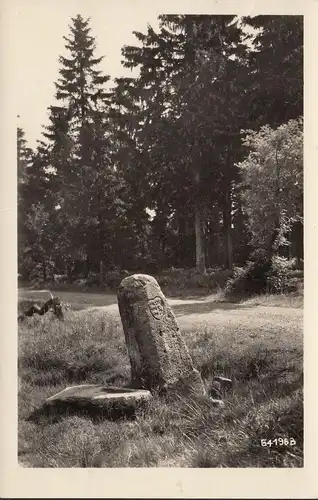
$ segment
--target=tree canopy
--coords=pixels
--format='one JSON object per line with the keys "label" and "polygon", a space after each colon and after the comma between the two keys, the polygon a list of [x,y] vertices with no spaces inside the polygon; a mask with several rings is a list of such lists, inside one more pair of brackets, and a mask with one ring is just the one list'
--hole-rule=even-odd
{"label": "tree canopy", "polygon": [[[144,271],[172,267],[195,267],[202,273],[208,267],[232,269],[234,265],[243,265],[256,247],[264,247],[279,252],[287,245],[299,258],[303,205],[302,115],[303,111],[303,22],[301,16],[261,16],[240,18],[228,15],[161,15],[157,32],[149,24],[145,33],[135,32],[136,44],[122,47],[122,63],[125,68],[138,69],[138,76],[112,79],[100,70],[101,57],[96,56],[96,43],[90,28],[90,20],[79,15],[71,19],[68,36],[64,36],[66,56],[60,56],[55,101],[49,108],[49,122],[44,128],[35,151],[30,151],[21,128],[17,130],[19,197],[19,270],[28,276],[40,272],[45,281],[55,274],[66,273],[70,281],[76,276],[97,273],[102,284],[105,274],[115,268]],[[250,36],[250,28],[257,30]]]}

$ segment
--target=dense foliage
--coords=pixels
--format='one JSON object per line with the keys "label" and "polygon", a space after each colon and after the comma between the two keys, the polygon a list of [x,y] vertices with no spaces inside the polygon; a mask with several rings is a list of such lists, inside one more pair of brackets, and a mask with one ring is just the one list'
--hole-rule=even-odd
{"label": "dense foliage", "polygon": [[27,280],[36,277],[46,281],[65,274],[69,282],[95,273],[102,284],[113,270],[139,270],[154,273],[170,267],[195,268],[202,274],[206,268],[218,267],[232,270],[234,266],[243,266],[257,250],[266,251],[269,259],[275,256],[302,258],[303,191],[302,124],[303,88],[303,18],[296,16],[259,16],[240,19],[234,16],[184,15],[162,15],[157,32],[149,25],[145,33],[135,32],[136,46],[122,47],[123,65],[127,68],[139,68],[136,78],[116,78],[111,88],[110,77],[99,70],[101,59],[95,56],[96,46],[88,21],[79,15],[71,20],[70,33],[65,39],[66,58],[61,56],[54,104],[49,109],[49,122],[35,151],[30,151],[20,126],[17,133],[19,210],[19,271]]}

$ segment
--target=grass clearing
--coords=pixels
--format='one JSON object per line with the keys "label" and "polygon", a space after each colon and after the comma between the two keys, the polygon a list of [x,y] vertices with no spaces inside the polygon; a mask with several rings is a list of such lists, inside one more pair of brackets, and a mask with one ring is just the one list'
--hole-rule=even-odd
{"label": "grass clearing", "polygon": [[[73,308],[65,313],[65,322],[59,322],[51,313],[26,319],[19,327],[19,463],[28,467],[303,467],[303,360],[301,299],[296,297],[263,297],[238,303],[217,302],[212,296],[203,300],[170,300],[194,362],[208,385],[214,374],[229,376],[234,382],[233,390],[227,396],[225,409],[215,408],[210,401],[198,397],[190,400],[178,398],[173,401],[154,398],[148,411],[139,411],[135,420],[101,421],[74,416],[64,417],[57,422],[44,418],[37,423],[28,421],[28,415],[48,397],[69,385],[80,383],[101,383],[122,386],[130,381],[130,367],[115,296],[84,294],[80,297],[64,291],[68,298],[59,297]],[[296,445],[277,445],[261,447],[261,439],[294,438]],[[23,301],[33,298],[24,294]],[[79,304],[82,310],[75,310]]]}
{"label": "grass clearing", "polygon": [[[81,291],[75,292],[64,290],[51,290],[54,296],[58,295],[61,301],[71,306],[72,310],[80,310],[92,307],[99,307],[117,303],[116,295],[107,293],[79,292]],[[25,301],[26,303],[35,302],[39,303],[44,302],[48,299],[48,291],[35,290],[29,289],[19,289],[19,303]]]}

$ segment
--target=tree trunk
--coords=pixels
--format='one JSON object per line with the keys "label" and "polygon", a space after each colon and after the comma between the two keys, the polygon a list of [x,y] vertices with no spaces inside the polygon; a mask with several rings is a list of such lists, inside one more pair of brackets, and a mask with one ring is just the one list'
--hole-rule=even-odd
{"label": "tree trunk", "polygon": [[156,223],[155,230],[157,232],[158,236],[159,248],[160,252],[160,256],[158,256],[158,259],[160,259],[160,265],[161,267],[165,267],[166,263],[166,247],[167,241],[166,229],[167,219],[165,215],[164,214],[162,209],[160,209],[160,211],[156,219]]}
{"label": "tree trunk", "polygon": [[300,268],[301,266],[301,259],[303,259],[304,255],[304,250],[303,225],[301,221],[299,221],[295,223],[294,228],[294,236],[295,250],[295,254],[297,261],[297,267]]}
{"label": "tree trunk", "polygon": [[231,270],[233,269],[233,254],[232,231],[232,198],[231,194],[232,186],[232,176],[231,172],[232,158],[232,153],[229,145],[226,149],[226,159],[224,167],[224,171],[225,175],[224,180],[224,196],[223,219],[224,242],[225,256],[225,268]]}
{"label": "tree trunk", "polygon": [[197,207],[195,211],[195,215],[194,222],[195,226],[196,248],[196,266],[197,270],[201,273],[205,273],[205,261],[204,240],[202,226],[202,212],[200,208],[201,207]]}
{"label": "tree trunk", "polygon": [[227,249],[227,268],[230,270],[234,269],[233,268],[233,255],[232,236],[232,231],[231,224],[229,224],[227,230],[227,235],[226,239],[227,241],[226,245]]}
{"label": "tree trunk", "polygon": [[103,285],[104,279],[104,264],[102,258],[100,261],[100,284]]}
{"label": "tree trunk", "polygon": [[273,258],[277,253],[278,249],[277,244],[277,239],[279,235],[280,229],[280,213],[279,209],[277,209],[275,217],[274,226],[271,237],[269,241],[268,254],[268,258],[269,260]]}
{"label": "tree trunk", "polygon": [[293,257],[292,240],[292,235],[293,234],[289,233],[288,238],[288,244],[289,242],[288,249],[288,258],[290,261]]}
{"label": "tree trunk", "polygon": [[72,265],[71,261],[69,261],[66,266],[67,276],[68,283],[71,284],[73,280]]}
{"label": "tree trunk", "polygon": [[98,232],[98,245],[99,247],[97,257],[98,257],[99,267],[99,279],[100,285],[103,285],[104,275],[104,264],[103,259],[104,255],[105,238],[106,234],[105,227],[105,221],[101,213],[99,211],[98,216],[99,227]]}
{"label": "tree trunk", "polygon": [[222,255],[222,241],[220,232],[219,230],[216,234],[216,248],[217,264],[218,266],[222,266],[223,262]]}
{"label": "tree trunk", "polygon": [[189,247],[187,225],[186,220],[184,216],[178,213],[177,225],[178,223],[178,237],[177,244],[174,250],[174,258],[176,261],[174,265],[177,267],[187,267],[189,262]]}
{"label": "tree trunk", "polygon": [[223,222],[224,236],[225,258],[225,268],[231,270],[232,270],[233,266],[233,255],[232,232],[232,203],[231,199],[230,186],[225,195],[225,201],[223,213]]}
{"label": "tree trunk", "polygon": [[210,268],[211,266],[211,245],[210,241],[211,229],[210,221],[209,220],[207,224],[206,222],[206,238],[205,243],[206,241],[205,250],[205,263],[207,268]]}
{"label": "tree trunk", "polygon": [[88,255],[86,255],[86,258],[84,264],[84,275],[85,279],[87,279],[90,273],[90,260]]}
{"label": "tree trunk", "polygon": [[276,202],[275,204],[276,208],[276,212],[275,216],[274,227],[272,235],[270,239],[270,244],[268,254],[269,259],[272,259],[273,256],[276,255],[278,250],[277,241],[276,241],[280,233],[281,218],[280,197],[280,166],[278,160],[278,146],[276,146],[275,154],[276,162],[276,190],[275,194]]}
{"label": "tree trunk", "polygon": [[47,279],[46,264],[45,259],[43,259],[42,262],[42,268],[43,278],[43,282],[46,283]]}

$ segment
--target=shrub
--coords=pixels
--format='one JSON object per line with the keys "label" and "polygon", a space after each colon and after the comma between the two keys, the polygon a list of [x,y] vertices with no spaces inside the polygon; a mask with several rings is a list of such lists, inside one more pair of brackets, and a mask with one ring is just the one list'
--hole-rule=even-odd
{"label": "shrub", "polygon": [[270,272],[266,275],[267,283],[267,291],[270,293],[285,293],[296,290],[296,282],[291,275],[294,262],[287,259],[283,257],[275,256],[272,259]]}
{"label": "shrub", "polygon": [[91,273],[89,277],[86,280],[86,285],[89,286],[96,286],[100,285],[100,275],[97,273]]}
{"label": "shrub", "polygon": [[266,293],[270,293],[274,294],[291,292],[297,290],[299,279],[293,276],[294,261],[279,256],[275,256],[269,259],[264,256],[257,256],[254,261],[249,261],[244,268],[235,268],[233,277],[228,280],[225,289],[225,296],[248,296]]}
{"label": "shrub", "polygon": [[225,294],[228,296],[248,296],[265,292],[266,290],[266,274],[270,269],[270,262],[263,260],[258,260],[254,261],[249,261],[245,268],[235,268],[233,277],[228,279],[225,289]]}
{"label": "shrub", "polygon": [[105,276],[104,280],[106,285],[110,290],[115,291],[116,291],[120,284],[122,280],[131,274],[129,272],[125,270],[122,271],[116,270],[112,271],[109,271]]}
{"label": "shrub", "polygon": [[106,274],[104,280],[107,287],[109,287],[110,290],[116,290],[118,287],[122,279],[120,271],[116,271],[111,271]]}
{"label": "shrub", "polygon": [[229,277],[232,276],[232,271],[216,268],[207,269],[205,274],[198,272],[197,269],[185,269],[181,268],[179,269],[174,268],[164,271],[158,276],[156,278],[160,286],[163,287],[174,288],[179,290],[188,289],[205,289],[209,291],[224,287]]}

